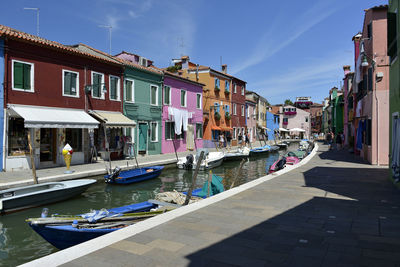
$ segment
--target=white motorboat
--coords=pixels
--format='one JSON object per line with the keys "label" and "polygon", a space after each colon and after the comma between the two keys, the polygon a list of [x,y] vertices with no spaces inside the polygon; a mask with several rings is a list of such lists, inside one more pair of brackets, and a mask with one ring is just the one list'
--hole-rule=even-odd
{"label": "white motorboat", "polygon": [[251,150],[247,147],[242,147],[244,148],[239,148],[235,150],[226,152],[225,155],[224,159],[225,161],[241,159],[244,158],[249,157],[250,151]]}
{"label": "white motorboat", "polygon": [[43,205],[64,200],[73,197],[82,193],[92,184],[96,183],[96,179],[80,179],[78,180],[74,180],[58,182],[50,182],[7,189],[0,191],[0,214]]}
{"label": "white motorboat", "polygon": [[204,170],[214,168],[219,166],[222,164],[225,154],[222,152],[210,152],[206,149],[199,149],[197,152],[195,157],[194,158],[192,154],[187,155],[186,157],[182,157],[178,159],[177,166],[180,169],[185,169],[189,170],[192,169],[196,169],[198,162],[197,162],[200,155],[201,151],[205,152],[203,159],[200,164],[200,170]]}

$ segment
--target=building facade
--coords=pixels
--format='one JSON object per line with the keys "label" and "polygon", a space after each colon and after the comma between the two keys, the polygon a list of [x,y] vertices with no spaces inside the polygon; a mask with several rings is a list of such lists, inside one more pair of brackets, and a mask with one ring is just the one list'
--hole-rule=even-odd
{"label": "building facade", "polygon": [[[232,87],[231,98],[232,100],[231,105],[232,109],[231,113],[232,121],[232,127],[234,132],[233,137],[232,145],[237,145],[237,141],[236,138],[239,132],[245,133],[247,129],[246,122],[247,117],[246,110],[246,82],[232,76]],[[250,136],[251,135],[250,131],[254,131],[250,128],[249,128],[248,132]],[[226,71],[226,64],[224,68]]]}
{"label": "building facade", "polygon": [[276,140],[277,136],[279,133],[279,124],[280,120],[279,119],[279,114],[275,114],[272,109],[273,108],[268,108],[268,110],[266,112],[266,123],[268,140]]}
{"label": "building facade", "polygon": [[[245,106],[246,104],[246,117],[245,115],[246,120],[245,122],[249,136],[250,142],[254,142],[258,139],[255,138],[257,137],[256,132],[257,123],[256,122],[257,113],[256,106],[256,102],[246,99]],[[234,138],[236,141],[235,129],[234,127]]]}
{"label": "building facade", "polygon": [[303,110],[290,105],[283,105],[279,107],[280,123],[280,128],[287,129],[291,138],[310,138],[311,128],[310,113]]}
{"label": "building facade", "polygon": [[0,37],[0,141],[2,145],[1,144],[0,155],[0,171],[3,171],[4,161],[5,144],[3,140],[4,140],[4,72],[4,65],[5,67],[4,60],[4,39]]}

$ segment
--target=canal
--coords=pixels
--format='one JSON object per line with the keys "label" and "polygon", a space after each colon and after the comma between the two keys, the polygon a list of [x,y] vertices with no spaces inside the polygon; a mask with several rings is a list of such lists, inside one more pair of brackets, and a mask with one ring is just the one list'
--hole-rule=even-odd
{"label": "canal", "polygon": [[[49,210],[49,214],[78,214],[87,212],[91,209],[111,208],[144,201],[154,198],[156,193],[175,190],[178,191],[187,191],[191,184],[193,171],[178,170],[173,164],[165,168],[160,176],[156,179],[129,185],[111,185],[105,184],[102,176],[92,177],[99,181],[89,188],[86,192],[79,196],[63,202],[46,205]],[[39,207],[1,216],[0,217],[0,266],[16,266],[50,254],[59,250],[48,243],[32,230],[24,220],[31,217],[40,217],[43,207]],[[243,167],[242,173],[236,185],[242,184],[266,175],[266,167],[272,164],[278,157],[286,152],[286,150],[280,150],[279,152],[269,153],[262,156],[248,158]],[[223,177],[223,181],[225,188],[229,188],[237,173],[240,161],[232,161],[230,162],[224,162],[220,167],[212,169],[213,173]],[[195,187],[201,187],[208,178],[209,172],[199,172]],[[289,146],[288,150],[297,149],[299,143],[294,143]]]}

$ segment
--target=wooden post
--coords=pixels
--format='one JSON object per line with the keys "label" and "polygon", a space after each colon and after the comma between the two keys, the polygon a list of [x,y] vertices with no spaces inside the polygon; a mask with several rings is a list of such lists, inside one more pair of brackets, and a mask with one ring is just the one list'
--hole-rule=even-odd
{"label": "wooden post", "polygon": [[135,149],[134,144],[135,143],[132,144],[133,150],[133,151],[136,163],[137,168],[139,168],[139,166],[137,158]]}
{"label": "wooden post", "polygon": [[192,192],[194,189],[195,184],[197,177],[200,166],[204,156],[205,151],[201,151],[199,158],[196,163],[196,167],[195,171],[193,175],[192,184],[187,194],[186,199],[183,205],[185,205],[189,204],[190,198],[191,200]]}
{"label": "wooden post", "polygon": [[213,176],[212,171],[211,169],[209,172],[208,182],[208,186],[207,199],[210,195],[211,185],[212,179],[212,174]]}
{"label": "wooden post", "polygon": [[31,129],[28,129],[28,140],[29,148],[30,158],[31,162],[32,170],[33,179],[35,184],[38,184],[38,180],[36,174],[36,168],[33,155],[33,150],[32,146],[31,133],[30,134]]}
{"label": "wooden post", "polygon": [[108,157],[109,163],[109,167],[106,167],[108,175],[109,174],[111,174],[111,159],[110,154],[109,145],[107,137],[106,125],[104,122],[103,127],[105,139],[105,146]]}
{"label": "wooden post", "polygon": [[233,188],[239,177],[241,173],[241,171],[246,160],[244,159],[243,158],[240,164],[239,169],[237,173],[235,178],[230,187],[230,189]]}
{"label": "wooden post", "polygon": [[[175,154],[176,156],[177,161],[179,161],[176,149],[175,142],[176,138],[173,140],[172,141],[173,145]],[[174,136],[176,137],[175,133]]]}

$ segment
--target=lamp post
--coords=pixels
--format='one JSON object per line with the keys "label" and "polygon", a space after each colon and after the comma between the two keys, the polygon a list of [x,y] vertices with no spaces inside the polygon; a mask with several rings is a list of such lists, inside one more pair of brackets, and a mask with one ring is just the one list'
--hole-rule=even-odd
{"label": "lamp post", "polygon": [[37,36],[39,36],[39,8],[33,7],[25,7],[24,10],[35,10],[37,14]]}

